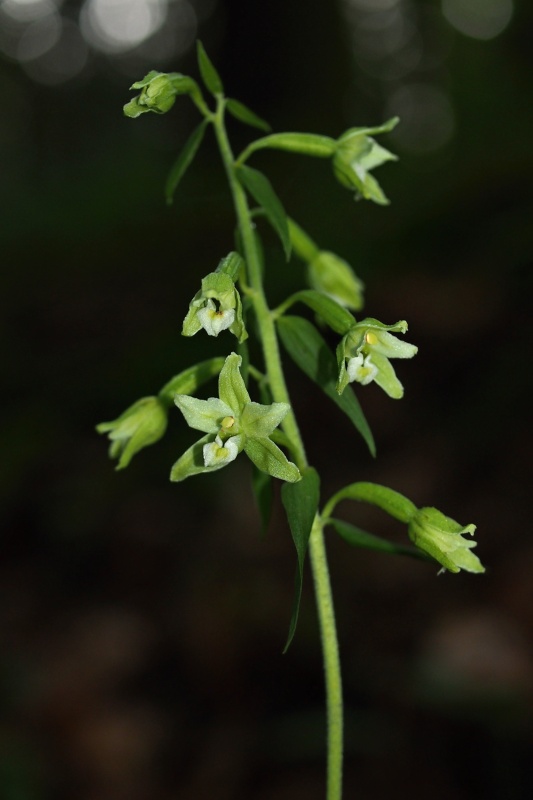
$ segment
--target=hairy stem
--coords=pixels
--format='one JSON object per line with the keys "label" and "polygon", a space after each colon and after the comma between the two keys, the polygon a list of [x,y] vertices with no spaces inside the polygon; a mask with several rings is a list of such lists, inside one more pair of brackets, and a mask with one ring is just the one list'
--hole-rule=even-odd
{"label": "hairy stem", "polygon": [[[323,523],[318,513],[314,521],[309,543],[310,557],[313,574],[320,627],[325,674],[328,728],[328,755],[327,800],[342,800],[343,713],[342,688],[337,636],[330,580],[324,542]],[[224,98],[219,98],[216,113],[212,121],[231,190],[243,245],[248,274],[249,289],[248,294],[252,301],[258,324],[268,380],[274,401],[291,404],[282,367],[275,327],[274,316],[268,306],[263,287],[259,256],[255,240],[252,218],[245,191],[237,178],[234,158],[224,125]],[[308,464],[302,439],[292,407],[282,422],[284,433],[289,437],[297,466],[303,471]]]}

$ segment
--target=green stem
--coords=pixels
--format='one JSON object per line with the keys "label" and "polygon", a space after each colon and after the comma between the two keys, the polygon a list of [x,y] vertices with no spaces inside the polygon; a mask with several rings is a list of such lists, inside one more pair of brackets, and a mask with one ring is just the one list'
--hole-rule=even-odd
{"label": "green stem", "polygon": [[[310,559],[313,573],[321,636],[325,675],[328,728],[328,771],[326,800],[342,800],[343,716],[342,685],[334,609],[324,539],[322,519],[316,514],[309,542]],[[234,158],[224,125],[224,99],[219,97],[213,123],[219,147],[231,190],[242,239],[248,274],[249,289],[248,294],[253,304],[261,339],[266,370],[273,398],[277,402],[284,402],[291,405],[282,367],[273,314],[268,306],[263,287],[260,262],[255,240],[251,213],[245,191],[237,179]],[[281,426],[291,442],[297,466],[302,470],[308,466],[304,445],[292,407]]]}

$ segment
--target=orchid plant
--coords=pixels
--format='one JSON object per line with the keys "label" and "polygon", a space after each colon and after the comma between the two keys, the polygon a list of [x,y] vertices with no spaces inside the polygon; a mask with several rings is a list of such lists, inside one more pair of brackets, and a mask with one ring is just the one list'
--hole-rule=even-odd
{"label": "orchid plant", "polygon": [[[184,74],[151,72],[131,87],[139,92],[123,109],[131,119],[148,112],[167,113],[181,94],[190,98],[202,117],[171,169],[165,189],[168,204],[197,152],[209,127],[214,132],[230,188],[237,220],[237,244],[212,271],[207,272],[184,317],[182,332],[186,338],[201,333],[227,339],[229,355],[201,361],[172,378],[157,395],[140,399],[113,421],[98,425],[96,430],[110,436],[110,457],[118,459],[117,470],[127,467],[135,453],[159,440],[166,432],[168,413],[177,406],[188,426],[204,434],[171,466],[170,479],[175,482],[228,467],[243,451],[252,463],[254,489],[264,527],[269,520],[272,478],[281,481],[281,496],[297,555],[295,598],[286,649],[296,630],[306,555],[309,550],[315,589],[325,668],[327,712],[327,800],[340,800],[342,793],[343,716],[341,673],[331,586],[324,542],[324,531],[328,526],[353,546],[415,556],[440,565],[441,571],[482,573],[484,569],[473,550],[475,525],[462,526],[433,507],[418,509],[409,499],[387,487],[366,482],[350,483],[322,505],[319,474],[309,463],[287,387],[279,349],[279,341],[295,364],[341,409],[374,455],[374,439],[353,388],[375,382],[391,399],[401,399],[404,389],[390,360],[413,358],[418,348],[402,339],[408,328],[405,320],[388,325],[369,317],[357,320],[354,314],[363,308],[363,284],[344,258],[323,249],[287,213],[266,175],[247,164],[253,153],[266,148],[331,160],[334,177],[356,197],[384,205],[389,203],[372,170],[397,158],[373,138],[391,131],[398,121],[395,117],[379,127],[352,127],[337,139],[309,133],[269,133],[269,125],[243,104],[226,96],[220,76],[199,42],[197,49],[199,72],[213,103],[210,107],[198,82]],[[264,217],[278,237],[288,262],[293,253],[307,265],[308,286],[290,296],[276,308],[270,307],[265,294],[263,257],[256,221]],[[373,504],[405,525],[410,544],[397,545],[333,516],[336,506],[344,499]],[[226,115],[265,132],[235,158],[226,132]],[[258,366],[250,363],[247,340],[252,333],[259,338],[264,363]],[[204,384],[218,376],[218,396],[201,399],[195,396]],[[335,356],[322,335],[326,325],[338,339]],[[299,303],[313,312],[315,321],[287,311]],[[261,402],[251,399],[254,392]]]}

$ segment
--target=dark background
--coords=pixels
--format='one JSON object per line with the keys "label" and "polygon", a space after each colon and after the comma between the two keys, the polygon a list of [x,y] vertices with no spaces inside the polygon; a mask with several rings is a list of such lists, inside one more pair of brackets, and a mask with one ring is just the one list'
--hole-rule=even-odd
{"label": "dark background", "polygon": [[[253,107],[278,130],[307,130],[334,136],[353,125],[376,125],[397,112],[403,124],[383,142],[402,157],[376,174],[393,204],[387,208],[358,203],[333,180],[328,163],[277,153],[259,154],[253,163],[268,172],[286,207],[322,246],[347,257],[367,284],[367,313],[389,324],[405,317],[420,354],[412,361],[395,363],[407,391],[402,402],[389,400],[374,384],[357,392],[378,440],[375,462],[347,423],[288,363],[289,381],[312,463],[321,471],[324,497],[354,480],[376,480],[403,492],[419,505],[435,505],[464,524],[473,522],[486,576],[437,574],[430,564],[355,550],[327,533],[347,699],[345,796],[369,800],[431,796],[433,800],[532,797],[533,553],[528,505],[531,440],[526,385],[531,353],[527,321],[531,292],[533,135],[532,5],[515,0],[513,17],[504,25],[511,0],[491,0],[480,23],[480,3],[371,0],[170,3],[164,27],[138,46],[100,40],[86,19],[106,2],[84,5],[81,34],[79,2],[21,4],[5,0],[0,5],[1,314],[2,342],[0,633],[0,796],[5,800],[282,800],[325,796],[323,675],[310,576],[306,577],[299,629],[288,655],[281,654],[290,615],[295,553],[278,501],[267,537],[262,541],[245,458],[219,473],[174,486],[168,482],[169,467],[195,437],[175,411],[165,440],[136,457],[126,471],[115,474],[94,424],[114,417],[138,397],[156,392],[169,377],[200,359],[231,350],[229,337],[181,339],[181,321],[200,280],[233,245],[234,217],[213,142],[208,138],[170,210],[163,204],[162,185],[175,153],[197,121],[196,111],[184,97],[167,116],[126,120],[121,113],[131,83],[153,68],[197,75],[193,39],[200,37],[223,76],[228,93]],[[271,301],[302,285],[302,267],[284,266],[277,242],[265,231]],[[344,518],[401,542],[405,531],[378,513],[346,504]],[[231,123],[236,150],[250,140],[251,131]]]}

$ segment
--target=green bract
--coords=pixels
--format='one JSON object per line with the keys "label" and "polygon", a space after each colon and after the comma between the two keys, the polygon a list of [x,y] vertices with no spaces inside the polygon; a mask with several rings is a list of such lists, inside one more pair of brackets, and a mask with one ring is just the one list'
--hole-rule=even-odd
{"label": "green bract", "polygon": [[207,434],[184,453],[171,470],[171,481],[180,481],[195,474],[210,472],[219,469],[234,460],[243,449],[251,460],[260,470],[285,481],[294,482],[300,479],[300,472],[269,437],[291,408],[287,403],[259,404],[251,400],[240,372],[241,357],[232,352],[226,359],[219,376],[219,397],[202,400],[179,393],[175,398],[175,403],[183,414],[188,425]]}
{"label": "green bract", "polygon": [[239,255],[235,253],[222,260],[216,272],[210,273],[202,280],[201,289],[194,297],[189,306],[189,310],[183,323],[182,334],[186,336],[194,336],[202,327],[210,336],[217,336],[222,331],[229,328],[241,344],[248,336],[246,331],[243,318],[241,298],[234,281],[243,262]]}
{"label": "green bract", "polygon": [[143,448],[156,442],[164,435],[167,425],[167,410],[163,401],[156,397],[145,397],[136,402],[114,421],[101,423],[95,429],[100,433],[107,433],[111,443],[109,451],[110,457],[119,459],[116,469],[119,470],[127,467],[134,455]]}
{"label": "green bract", "polygon": [[438,561],[443,568],[457,574],[461,569],[474,573],[482,573],[486,571],[477,556],[471,550],[477,545],[474,540],[469,541],[463,538],[465,534],[473,535],[476,529],[474,524],[463,526],[434,508],[420,508],[408,524],[408,533],[411,540],[417,547],[426,552]]}
{"label": "green bract", "polygon": [[405,333],[409,325],[403,320],[391,326],[387,326],[375,319],[367,318],[354,326],[343,338],[337,348],[337,359],[339,370],[337,392],[341,394],[349,382],[355,381],[365,385],[374,380],[391,398],[398,399],[403,396],[403,386],[397,378],[389,358],[412,358],[417,352],[418,348],[414,345],[401,341],[390,331]]}
{"label": "green bract", "polygon": [[376,143],[370,134],[378,134],[388,132],[394,128],[398,122],[398,118],[393,118],[381,126],[373,128],[353,128],[348,130],[338,139],[335,153],[333,157],[333,166],[336,177],[343,185],[355,191],[357,199],[362,198],[370,200],[386,206],[389,202],[375,178],[370,174],[371,170],[390,160],[397,160],[396,156]]}

